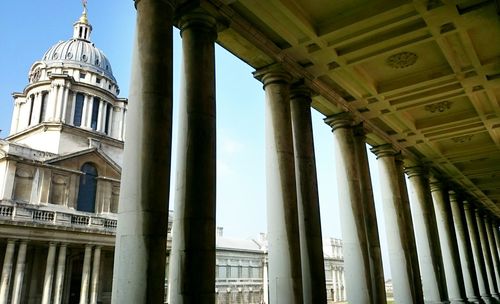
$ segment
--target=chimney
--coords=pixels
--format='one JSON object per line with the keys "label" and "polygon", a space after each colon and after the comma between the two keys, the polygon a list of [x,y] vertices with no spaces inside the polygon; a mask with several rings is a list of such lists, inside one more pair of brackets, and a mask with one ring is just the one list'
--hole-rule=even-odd
{"label": "chimney", "polygon": [[223,235],[223,227],[217,227],[217,237],[222,237]]}

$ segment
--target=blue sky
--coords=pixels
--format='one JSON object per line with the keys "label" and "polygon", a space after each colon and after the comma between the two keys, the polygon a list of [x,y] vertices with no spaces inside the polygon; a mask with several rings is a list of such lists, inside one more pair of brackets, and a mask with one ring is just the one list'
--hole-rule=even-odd
{"label": "blue sky", "polygon": [[[216,47],[217,101],[217,226],[224,226],[224,235],[240,237],[255,237],[266,230],[265,174],[264,95],[261,83],[252,77],[253,69],[220,47]],[[9,132],[13,101],[10,93],[23,90],[27,83],[28,70],[33,62],[40,59],[48,48],[60,40],[70,39],[72,32],[72,26],[82,12],[81,2],[77,0],[18,0],[3,2],[0,17],[0,107],[0,137],[5,138]],[[135,11],[132,0],[109,0],[103,1],[89,0],[88,5],[88,18],[93,27],[91,39],[107,56],[111,63],[114,74],[121,88],[120,97],[127,97],[129,89],[131,51],[135,19]],[[333,141],[330,127],[323,122],[323,116],[313,110],[313,122],[323,233],[324,237],[341,237],[337,201]],[[174,143],[172,165],[176,163],[177,108],[181,54],[179,33],[175,29],[174,36],[174,125],[173,137]],[[378,202],[379,195],[376,166],[373,156],[369,152],[375,195]],[[171,185],[171,192],[173,197],[175,186]],[[378,225],[383,225],[381,218]]]}

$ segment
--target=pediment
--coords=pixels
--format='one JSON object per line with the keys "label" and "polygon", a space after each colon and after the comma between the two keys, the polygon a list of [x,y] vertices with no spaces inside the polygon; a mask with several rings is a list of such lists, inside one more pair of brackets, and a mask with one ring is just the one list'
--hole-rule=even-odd
{"label": "pediment", "polygon": [[94,164],[98,172],[98,176],[119,180],[121,176],[121,167],[115,162],[103,151],[97,148],[92,148],[56,157],[46,161],[45,164],[47,164],[72,170],[80,170],[85,163],[90,163]]}

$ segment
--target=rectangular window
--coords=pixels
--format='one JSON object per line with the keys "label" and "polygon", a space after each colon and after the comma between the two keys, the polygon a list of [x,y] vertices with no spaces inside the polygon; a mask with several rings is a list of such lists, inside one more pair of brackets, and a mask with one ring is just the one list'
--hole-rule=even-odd
{"label": "rectangular window", "polygon": [[101,83],[101,79],[100,78],[96,78],[96,83],[99,84]]}
{"label": "rectangular window", "polygon": [[44,92],[42,92],[41,106],[40,110],[39,123],[43,122],[45,118],[47,105],[47,100],[48,94],[45,90]]}
{"label": "rectangular window", "polygon": [[100,98],[96,97],[93,98],[93,103],[91,121],[91,128],[94,130],[98,129],[97,128],[97,124],[99,109],[100,102]]}
{"label": "rectangular window", "polygon": [[80,75],[80,79],[83,79],[87,76],[86,75],[85,73],[81,73],[81,71],[79,77]]}
{"label": "rectangular window", "polygon": [[110,121],[110,116],[112,107],[111,104],[108,103],[106,106],[106,110],[105,125],[105,133],[109,135],[109,127],[111,122]]}
{"label": "rectangular window", "polygon": [[82,121],[82,117],[84,100],[84,95],[81,93],[77,93],[76,96],[75,108],[74,112],[73,125],[76,126],[81,126]]}
{"label": "rectangular window", "polygon": [[230,278],[238,278],[238,267],[236,266],[230,266]]}

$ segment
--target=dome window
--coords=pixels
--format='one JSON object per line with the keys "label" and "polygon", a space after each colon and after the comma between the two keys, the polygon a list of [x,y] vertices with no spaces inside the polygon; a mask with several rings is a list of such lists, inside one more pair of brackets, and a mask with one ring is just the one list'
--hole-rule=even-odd
{"label": "dome window", "polygon": [[82,60],[82,61],[86,62],[87,60],[87,56],[88,55],[84,54],[81,56]]}
{"label": "dome window", "polygon": [[74,55],[70,52],[69,51],[66,55],[67,60],[68,59],[71,59],[73,56]]}
{"label": "dome window", "polygon": [[57,52],[53,54],[52,59],[58,59],[58,53]]}
{"label": "dome window", "polygon": [[95,65],[99,65],[99,59],[96,59],[95,61]]}

